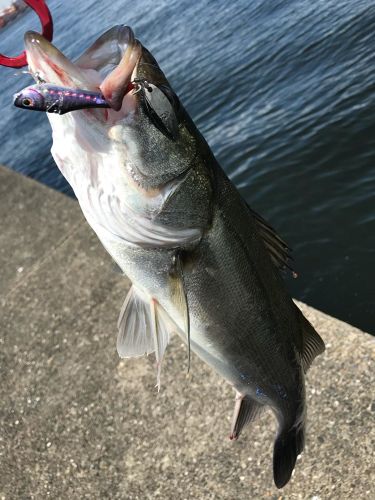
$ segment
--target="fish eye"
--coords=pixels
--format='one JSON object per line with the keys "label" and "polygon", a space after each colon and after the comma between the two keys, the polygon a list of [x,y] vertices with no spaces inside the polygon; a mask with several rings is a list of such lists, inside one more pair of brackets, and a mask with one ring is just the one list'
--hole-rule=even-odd
{"label": "fish eye", "polygon": [[28,106],[32,105],[32,100],[28,98],[24,98],[22,101],[22,103],[24,106]]}

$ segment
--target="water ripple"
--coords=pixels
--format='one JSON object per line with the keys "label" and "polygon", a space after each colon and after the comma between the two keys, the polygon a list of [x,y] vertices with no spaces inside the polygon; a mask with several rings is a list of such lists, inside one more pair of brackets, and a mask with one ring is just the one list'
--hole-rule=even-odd
{"label": "water ripple", "polygon": [[[68,9],[65,2],[50,0],[49,4],[54,15],[56,44],[74,58],[103,30],[120,22],[132,25],[138,36],[152,51],[227,172],[250,204],[269,219],[293,248],[300,279],[287,283],[294,295],[332,314],[368,330],[375,331],[375,265],[375,55],[372,42],[375,29],[375,6],[371,0],[266,0],[227,2],[208,0],[200,2],[165,0],[159,2],[114,0],[110,3],[87,0],[77,2],[74,10]],[[14,71],[0,68],[3,91],[0,97],[2,117],[0,162],[70,194],[69,188],[54,165],[49,153],[51,142],[49,126],[43,115],[25,113],[11,106],[11,95],[31,81],[24,75],[12,76]],[[21,49],[22,34],[27,29],[40,29],[33,13],[27,13],[1,31],[0,52],[16,52]]]}

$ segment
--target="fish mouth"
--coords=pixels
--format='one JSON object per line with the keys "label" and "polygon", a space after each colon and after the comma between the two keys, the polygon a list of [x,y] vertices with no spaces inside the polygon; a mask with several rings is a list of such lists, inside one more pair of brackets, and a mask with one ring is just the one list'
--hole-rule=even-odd
{"label": "fish mouth", "polygon": [[78,88],[95,91],[100,90],[112,108],[117,111],[121,109],[123,100],[128,89],[129,83],[136,78],[137,66],[142,54],[142,45],[136,40],[132,29],[127,26],[120,25],[112,28],[102,35],[74,62],[69,59],[51,43],[38,33],[30,31],[25,34],[25,46],[29,68],[35,79],[56,85]]}

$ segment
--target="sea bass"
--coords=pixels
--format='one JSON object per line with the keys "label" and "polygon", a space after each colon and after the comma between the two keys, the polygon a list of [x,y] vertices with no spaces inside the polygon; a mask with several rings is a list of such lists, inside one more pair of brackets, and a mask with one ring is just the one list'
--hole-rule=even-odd
{"label": "sea bass", "polygon": [[209,147],[185,110],[151,53],[137,40],[129,26],[116,26],[103,34],[73,63],[39,34],[30,31],[24,36],[30,70],[38,82],[101,93],[111,109],[84,109],[61,115],[47,114],[53,133],[52,154],[59,168],[74,190],[86,219],[106,249],[133,284],[120,313],[117,346],[120,357],[139,356],[155,352],[157,364],[157,380],[159,385],[162,360],[172,332],[177,332],[193,351],[234,387],[236,394],[231,439],[237,439],[244,426],[255,419],[265,405],[271,407],[278,421],[278,430],[274,446],[273,467],[275,485],[280,489],[289,481],[298,455],[303,451],[306,413],[304,374],[314,358],[324,350],[324,342],[293,302],[284,285],[280,271],[288,262],[288,247],[269,225],[247,205],[219,165]]}

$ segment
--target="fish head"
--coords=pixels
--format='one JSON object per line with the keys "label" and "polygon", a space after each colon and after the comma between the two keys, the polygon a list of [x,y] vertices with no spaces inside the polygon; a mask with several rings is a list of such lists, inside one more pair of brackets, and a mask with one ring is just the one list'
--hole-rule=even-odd
{"label": "fish head", "polygon": [[116,179],[132,176],[132,180],[144,191],[153,190],[179,176],[191,166],[197,150],[197,135],[193,124],[184,111],[164,74],[153,56],[135,37],[131,28],[120,25],[112,28],[99,37],[74,63],[41,35],[35,32],[28,32],[25,36],[25,45],[30,72],[38,79],[50,84],[101,92],[111,107],[107,109],[86,109],[72,112],[62,116],[48,115],[53,131],[54,144],[52,153],[58,166],[71,184],[74,179],[71,170],[83,169],[86,176],[97,177],[97,169],[93,168],[99,154],[101,163],[106,163],[106,176],[111,172]]}
{"label": "fish head", "polygon": [[42,92],[35,87],[34,86],[30,86],[15,94],[14,97],[14,105],[19,108],[26,109],[42,111],[46,111],[46,102],[45,97]]}

